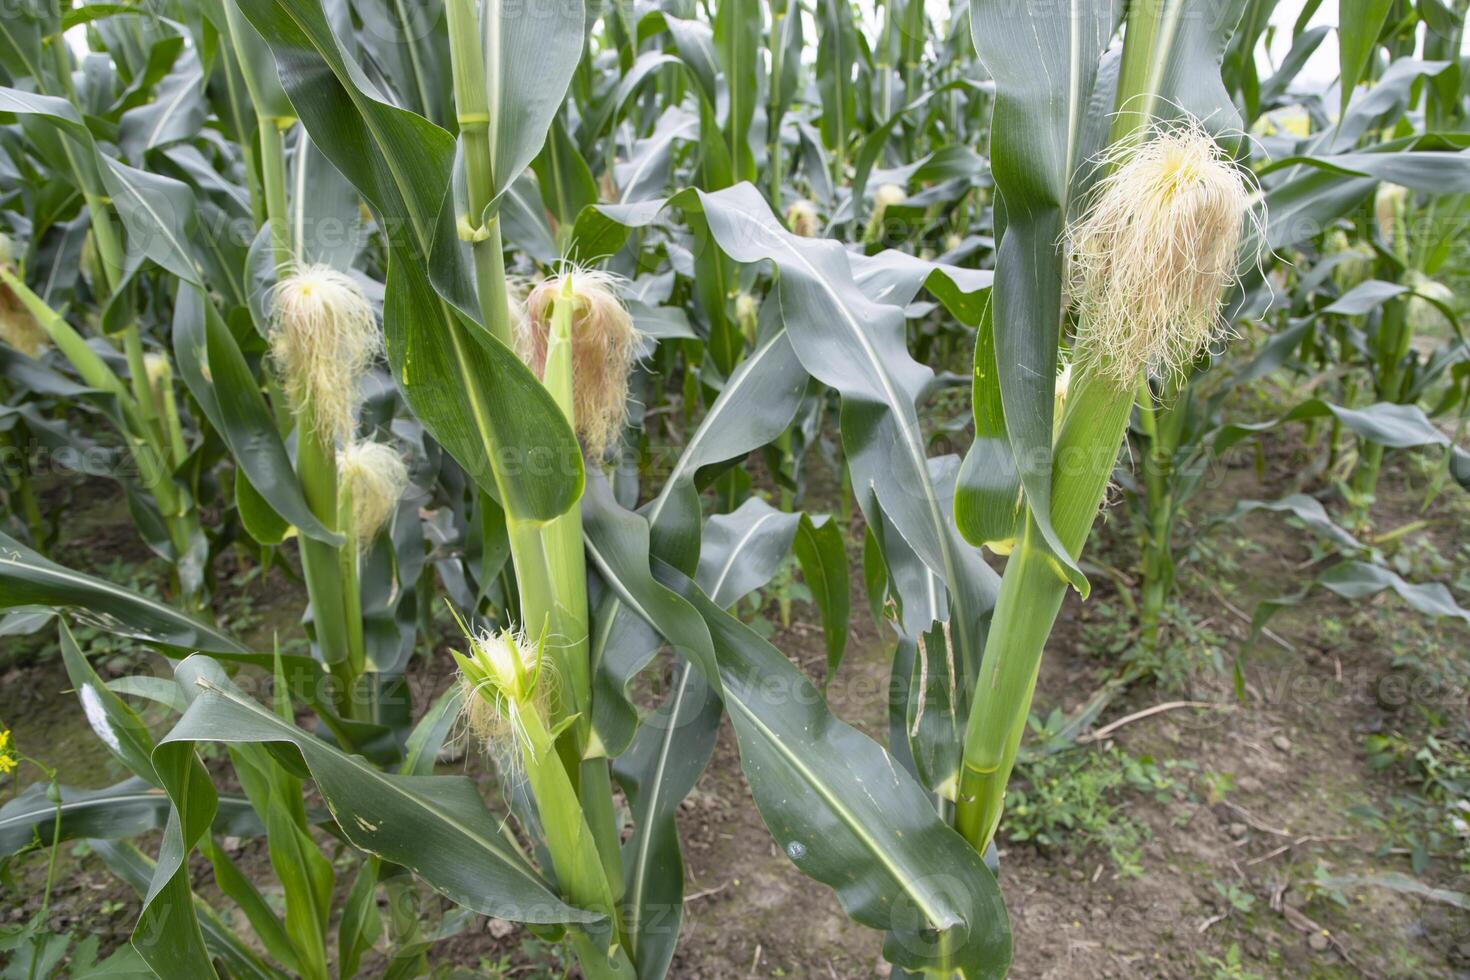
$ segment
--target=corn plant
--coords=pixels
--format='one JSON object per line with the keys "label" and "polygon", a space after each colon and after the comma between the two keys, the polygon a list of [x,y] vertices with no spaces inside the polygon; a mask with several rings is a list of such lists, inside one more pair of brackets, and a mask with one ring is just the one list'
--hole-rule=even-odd
{"label": "corn plant", "polygon": [[[1425,193],[1468,172],[1454,136],[1398,133],[1414,83],[1442,72],[1407,62],[1401,25],[1343,25],[1342,116],[1262,160],[1241,130],[1280,109],[1319,33],[1298,28],[1290,64],[1260,80],[1253,59],[1271,4],[1081,0],[1055,11],[973,0],[936,22],[920,0],[885,0],[870,18],[845,0],[629,7],[449,0],[417,9],[377,0],[173,0],[155,9],[40,3],[0,31],[5,170],[0,433],[14,447],[92,442],[165,465],[144,496],[125,480],[139,532],[173,571],[163,601],[63,565],[33,480],[17,479],[0,548],[0,604],[8,631],[50,626],[82,712],[129,779],[100,791],[34,785],[0,808],[0,853],[12,855],[83,837],[142,900],[131,948],[159,977],[428,975],[431,947],[478,914],[511,920],[567,947],[586,978],[669,976],[685,900],[676,812],[708,765],[727,718],[756,809],[795,870],[829,887],[854,921],[880,932],[896,976],[1002,977],[1012,948],[994,848],[1044,649],[1069,589],[1088,592],[1083,553],[1131,430],[1143,453],[1143,626],[1155,634],[1170,583],[1169,530],[1190,489],[1177,462],[1222,453],[1281,424],[1223,418],[1230,386],[1326,349],[1353,293],[1316,278],[1272,321],[1264,265],[1274,251],[1311,251],[1323,225],[1359,220],[1384,179]],[[848,529],[861,518],[863,579],[893,655],[886,746],[836,717],[821,687],[842,667],[850,613]],[[225,559],[301,580],[307,607],[299,628],[247,638],[229,622],[212,570]],[[740,616],[752,599],[787,577],[794,558],[820,617],[826,676],[812,679]],[[1334,419],[1375,446],[1419,393],[1393,325],[1380,331],[1373,406],[1313,402],[1288,419]],[[139,641],[171,660],[172,676],[103,678],[78,623]],[[1407,268],[1433,272],[1437,245],[1418,258],[1374,253],[1402,286],[1376,303],[1412,303]],[[499,777],[492,792],[435,764],[456,743]],[[929,398],[968,391],[968,423],[936,435]],[[224,838],[260,839],[275,881],[251,880]],[[1424,110],[1446,128],[1462,117],[1458,93],[1437,85]],[[811,505],[810,475],[824,464],[835,473],[835,514]],[[226,910],[196,895],[190,857],[206,860]],[[409,681],[438,665],[454,678],[436,697],[418,697]],[[1240,367],[1225,362],[1263,316],[1272,332]],[[117,435],[75,431],[81,412],[107,415]],[[170,719],[166,732],[145,724],[140,700]],[[932,451],[936,438],[969,440],[965,454]],[[127,839],[159,830],[154,856]],[[458,911],[419,915],[431,895]]]}

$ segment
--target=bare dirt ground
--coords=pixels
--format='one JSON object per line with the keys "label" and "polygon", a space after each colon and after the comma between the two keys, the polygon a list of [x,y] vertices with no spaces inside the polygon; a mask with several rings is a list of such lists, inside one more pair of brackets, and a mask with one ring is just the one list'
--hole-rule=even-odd
{"label": "bare dirt ground", "polygon": [[[1182,600],[1213,639],[1180,685],[1136,684],[1107,707],[1098,725],[1177,700],[1208,702],[1210,707],[1174,707],[1125,724],[1100,745],[1167,768],[1169,787],[1157,794],[1122,793],[1118,814],[1143,830],[1136,867],[1123,868],[1101,849],[1087,845],[1043,847],[1003,839],[1000,879],[1012,914],[1017,978],[1373,977],[1445,978],[1470,976],[1470,912],[1400,891],[1364,886],[1332,895],[1318,877],[1410,871],[1409,859],[1348,811],[1368,804],[1382,808],[1405,789],[1401,775],[1372,766],[1363,738],[1410,724],[1423,706],[1467,717],[1464,687],[1424,685],[1425,672],[1404,665],[1430,647],[1465,675],[1470,631],[1424,621],[1387,596],[1354,604],[1321,592],[1270,621],[1272,635],[1247,646],[1250,613],[1258,599],[1295,591],[1313,554],[1310,535],[1272,515],[1225,526],[1186,525],[1180,539],[1203,542],[1181,573]],[[708,770],[679,815],[687,868],[685,926],[671,975],[681,978],[810,977],[861,980],[886,975],[878,935],[848,922],[829,890],[800,876],[774,845],[751,804],[728,726]],[[102,786],[124,775],[90,735],[47,635],[13,646],[0,673],[0,717],[24,750],[59,768],[68,785]],[[1087,604],[1069,597],[1048,651],[1036,700],[1038,710],[1075,710],[1117,671],[1116,655],[1098,644],[1099,624],[1119,615],[1115,581],[1095,575],[1098,586]],[[101,936],[104,950],[127,940],[138,902],[80,843],[62,848],[52,926]],[[555,950],[506,924],[476,918],[430,953],[443,975],[560,977],[565,970]],[[883,739],[889,644],[866,610],[860,569],[854,568],[851,646],[830,696],[838,714]],[[110,495],[87,490],[73,502],[61,559],[86,569],[148,559]],[[1418,513],[1425,477],[1399,460],[1388,470],[1376,515],[1379,532],[1425,517],[1440,549],[1452,555],[1467,526],[1464,503],[1447,498]],[[1249,467],[1222,468],[1189,513],[1220,514],[1241,497],[1278,497],[1295,484],[1297,460],[1285,449],[1258,473]],[[254,583],[248,625],[262,635],[299,617],[302,598],[295,584],[277,573]],[[33,912],[46,868],[43,853],[13,863],[0,906],[0,922],[20,922]],[[809,607],[797,602],[793,624],[772,636],[775,644],[817,679],[825,663],[819,627]],[[1098,533],[1096,555],[1116,568],[1130,568],[1132,542],[1119,506]],[[269,866],[260,844],[229,842],[241,866],[266,878]],[[424,665],[430,691],[449,683],[445,635]],[[1421,878],[1441,888],[1470,893],[1470,881],[1438,861]],[[495,778],[472,754],[451,768],[476,774],[493,793]],[[1247,703],[1234,697],[1229,666],[1241,654]],[[207,866],[199,864],[194,879],[205,898],[215,895]],[[133,663],[167,668],[159,658],[132,651]],[[426,911],[444,904],[428,896]]]}

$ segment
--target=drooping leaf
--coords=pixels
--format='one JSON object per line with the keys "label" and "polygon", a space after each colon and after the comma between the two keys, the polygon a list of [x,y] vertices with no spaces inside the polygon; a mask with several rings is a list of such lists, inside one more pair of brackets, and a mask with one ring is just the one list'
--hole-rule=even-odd
{"label": "drooping leaf", "polygon": [[344,818],[342,833],[354,846],[412,870],[435,889],[471,909],[510,920],[542,923],[593,922],[598,916],[571,907],[562,902],[501,836],[501,820],[486,809],[473,783],[464,777],[401,775],[382,772],[359,756],[350,756],[290,724],[243,695],[209,658],[194,656],[178,665],[176,677],[193,699],[186,714],[160,743],[159,752],[177,752],[197,742],[252,743],[287,743],[295,747],[329,807]]}
{"label": "drooping leaf", "polygon": [[78,617],[112,633],[177,649],[203,650],[231,659],[249,661],[255,658],[240,641],[169,606],[128,589],[58,565],[4,534],[0,536],[0,610],[35,605],[73,610]]}
{"label": "drooping leaf", "polygon": [[[641,518],[616,506],[602,480],[593,479],[583,506],[590,560],[604,580],[631,609],[661,632],[719,693],[735,727],[744,769],[762,816],[788,857],[805,873],[834,888],[846,911],[862,924],[895,930],[886,952],[899,966],[931,966],[938,949],[918,938],[922,930],[954,930],[956,963],[971,976],[1002,976],[1010,959],[1009,931],[998,889],[976,852],[938,818],[923,789],[876,744],[830,714],[816,689],[783,655],[724,612],[693,583],[669,566],[660,566],[661,583],[650,574],[648,524]],[[767,694],[774,684],[791,693],[778,707]]]}
{"label": "drooping leaf", "polygon": [[[165,826],[170,810],[169,799],[162,790],[139,778],[131,778],[105,788],[96,790],[61,787],[61,841],[85,838],[118,839],[133,838]],[[43,846],[50,846],[58,804],[46,799],[46,783],[37,781],[0,807],[0,857],[10,856],[37,841]],[[218,833],[244,837],[260,836],[265,831],[246,799],[237,795],[221,797],[213,826]]]}

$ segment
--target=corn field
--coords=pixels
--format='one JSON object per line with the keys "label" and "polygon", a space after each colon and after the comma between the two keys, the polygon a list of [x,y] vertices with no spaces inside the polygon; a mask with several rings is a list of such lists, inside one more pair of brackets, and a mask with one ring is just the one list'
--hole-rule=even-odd
{"label": "corn field", "polygon": [[0,970],[4,978],[688,977],[1457,977],[1470,966],[1470,350],[1461,326],[1470,282],[1470,75],[1463,0],[1061,0],[638,0],[8,0],[0,24]]}

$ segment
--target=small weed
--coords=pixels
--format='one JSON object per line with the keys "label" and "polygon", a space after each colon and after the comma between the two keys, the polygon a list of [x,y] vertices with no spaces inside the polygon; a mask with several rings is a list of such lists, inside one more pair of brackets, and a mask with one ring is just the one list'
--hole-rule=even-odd
{"label": "small weed", "polygon": [[1206,969],[1211,980],[1264,980],[1263,975],[1246,969],[1242,961],[1242,955],[1238,944],[1232,943],[1221,958],[1202,952],[1197,954],[1202,966]]}
{"label": "small weed", "polygon": [[1027,761],[1018,767],[1025,784],[1011,790],[1004,829],[1012,842],[1030,842],[1043,849],[1071,850],[1079,846],[1094,846],[1105,851],[1122,873],[1135,877],[1141,875],[1142,846],[1148,838],[1148,829],[1128,815],[1126,796],[1130,793],[1141,794],[1160,802],[1172,799],[1177,785],[1163,766],[1146,756],[1135,757],[1115,747],[1103,750],[1073,749]]}
{"label": "small weed", "polygon": [[1213,886],[1214,890],[1226,906],[1233,911],[1248,914],[1252,911],[1256,903],[1256,896],[1233,882],[1214,881]]}
{"label": "small weed", "polygon": [[1389,799],[1387,810],[1369,806],[1354,807],[1350,812],[1381,836],[1380,855],[1396,850],[1407,851],[1415,874],[1423,873],[1434,857],[1443,857],[1453,862],[1461,871],[1470,872],[1470,729],[1455,738],[1440,730],[1413,739],[1398,733],[1368,736],[1364,742],[1370,766],[1382,770],[1392,770],[1416,789]]}
{"label": "small weed", "polygon": [[1199,779],[1204,791],[1204,797],[1206,804],[1212,806],[1221,802],[1235,789],[1235,779],[1233,774],[1206,770],[1200,774]]}

